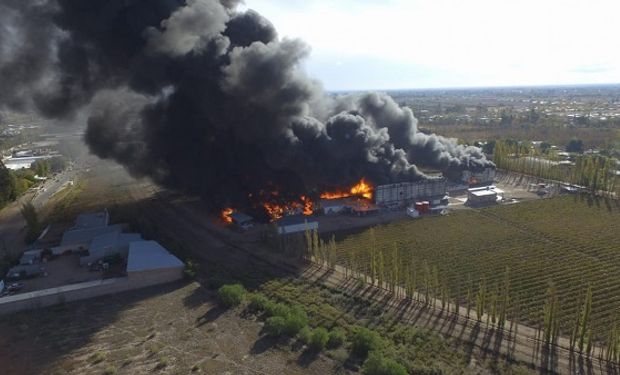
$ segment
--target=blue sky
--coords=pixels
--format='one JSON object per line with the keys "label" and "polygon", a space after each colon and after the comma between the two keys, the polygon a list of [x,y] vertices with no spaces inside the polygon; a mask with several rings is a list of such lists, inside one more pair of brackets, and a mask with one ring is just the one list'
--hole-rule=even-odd
{"label": "blue sky", "polygon": [[523,0],[517,1],[495,0],[313,0],[245,0],[245,7],[255,9],[273,22],[282,37],[301,38],[311,47],[312,53],[304,66],[310,75],[322,81],[325,87],[330,90],[397,89],[404,88],[460,87],[603,83],[620,83],[620,30],[615,22],[620,11],[620,0]]}

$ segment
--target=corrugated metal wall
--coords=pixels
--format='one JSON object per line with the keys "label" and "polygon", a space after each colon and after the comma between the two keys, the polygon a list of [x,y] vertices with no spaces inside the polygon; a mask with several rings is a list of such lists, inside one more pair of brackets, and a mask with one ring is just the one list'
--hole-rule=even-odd
{"label": "corrugated metal wall", "polygon": [[375,204],[387,206],[398,205],[415,201],[416,199],[429,198],[435,196],[444,196],[447,190],[447,180],[442,178],[443,179],[434,179],[417,182],[407,182],[378,186],[375,190]]}

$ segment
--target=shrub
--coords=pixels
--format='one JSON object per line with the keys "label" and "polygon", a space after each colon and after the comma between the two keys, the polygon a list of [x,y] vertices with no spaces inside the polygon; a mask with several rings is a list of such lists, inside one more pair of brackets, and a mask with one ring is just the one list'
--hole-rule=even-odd
{"label": "shrub", "polygon": [[362,367],[364,374],[369,375],[407,375],[407,372],[406,368],[392,359],[384,357],[380,352],[376,351],[371,351],[368,356]]}
{"label": "shrub", "polygon": [[193,279],[197,276],[199,268],[199,264],[194,261],[190,259],[191,260],[187,260],[184,271],[184,274],[187,279]]}
{"label": "shrub", "polygon": [[324,328],[320,327],[315,329],[312,333],[310,341],[310,348],[315,351],[322,351],[325,347],[328,341],[329,337],[328,331]]}
{"label": "shrub", "polygon": [[312,333],[310,329],[306,326],[301,329],[298,334],[298,337],[301,342],[307,345],[309,345],[311,341]]}
{"label": "shrub", "polygon": [[281,303],[277,303],[269,300],[265,306],[265,310],[268,316],[276,316],[285,317],[290,314],[291,308],[286,305]]}
{"label": "shrub", "polygon": [[267,319],[265,326],[266,333],[271,336],[279,337],[285,334],[286,321],[284,317],[279,316],[275,316]]}
{"label": "shrub", "polygon": [[382,340],[378,333],[374,331],[361,327],[356,330],[352,338],[352,353],[364,359],[371,351],[378,349],[382,346]]}
{"label": "shrub", "polygon": [[341,346],[346,341],[346,337],[345,332],[338,328],[334,328],[329,334],[327,345],[330,348],[336,348]]}
{"label": "shrub", "polygon": [[[306,312],[300,306],[289,307],[283,304],[274,304],[268,303],[267,311],[269,315],[274,315],[266,320],[266,331],[273,336],[280,336],[285,335],[291,337],[296,336],[308,323],[308,318]],[[272,309],[270,314],[270,309]]]}
{"label": "shrub", "polygon": [[285,330],[285,334],[292,337],[296,335],[303,327],[307,326],[308,322],[308,318],[306,312],[302,308],[298,306],[293,306],[290,310],[289,314],[285,318],[285,322],[286,326]]}
{"label": "shrub", "polygon": [[248,305],[249,310],[255,313],[265,311],[270,301],[267,297],[260,293],[253,293],[255,294],[251,294],[249,298],[250,302],[249,307]]}
{"label": "shrub", "polygon": [[245,288],[240,284],[228,284],[230,285],[225,285],[219,288],[217,293],[219,301],[223,306],[228,308],[237,306],[242,303],[245,296],[246,292]]}

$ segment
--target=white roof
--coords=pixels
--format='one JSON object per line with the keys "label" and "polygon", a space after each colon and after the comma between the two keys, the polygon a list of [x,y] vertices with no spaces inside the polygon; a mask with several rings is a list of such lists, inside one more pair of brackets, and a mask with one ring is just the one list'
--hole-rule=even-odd
{"label": "white roof", "polygon": [[127,264],[127,272],[159,269],[180,268],[184,267],[184,263],[170,253],[156,241],[135,241],[130,243]]}

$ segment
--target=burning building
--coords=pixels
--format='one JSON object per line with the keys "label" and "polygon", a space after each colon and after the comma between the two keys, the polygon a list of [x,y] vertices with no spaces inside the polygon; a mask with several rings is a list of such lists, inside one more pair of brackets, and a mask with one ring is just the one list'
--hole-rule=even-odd
{"label": "burning building", "polygon": [[416,182],[406,182],[382,185],[378,186],[375,191],[375,204],[386,207],[404,207],[419,200],[428,199],[435,200],[444,198],[447,190],[447,180],[444,178],[434,178]]}
{"label": "burning building", "polygon": [[[264,210],[273,221],[299,209],[308,216],[312,209],[301,197],[310,197],[328,187],[347,187],[364,177],[378,186],[375,200],[379,205],[412,198],[422,189],[413,185],[434,186],[440,182],[429,180],[416,165],[442,170],[450,168],[462,171],[493,166],[479,148],[459,145],[455,140],[420,132],[411,108],[401,107],[387,94],[326,95],[320,83],[308,76],[300,66],[311,49],[300,40],[280,38],[272,24],[254,10],[242,10],[237,0],[119,0],[97,1],[71,0],[8,0],[0,2],[0,25],[12,32],[0,36],[0,70],[4,86],[12,89],[0,91],[0,109],[32,110],[48,118],[83,123],[86,127],[85,140],[94,154],[121,163],[135,176],[147,176],[164,187],[201,196],[215,211],[227,207]],[[274,187],[281,193],[278,197],[259,195]]]}

